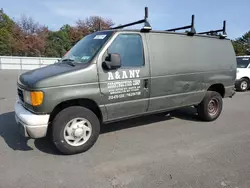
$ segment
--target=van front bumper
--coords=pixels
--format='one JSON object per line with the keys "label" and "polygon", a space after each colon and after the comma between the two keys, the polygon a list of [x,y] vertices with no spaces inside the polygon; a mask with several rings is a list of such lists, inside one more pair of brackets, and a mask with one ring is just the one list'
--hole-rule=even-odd
{"label": "van front bumper", "polygon": [[47,133],[49,119],[49,115],[48,114],[44,115],[37,115],[25,109],[19,101],[16,101],[15,106],[15,117],[16,121],[19,126],[19,130],[20,132],[24,137],[39,138],[45,137]]}

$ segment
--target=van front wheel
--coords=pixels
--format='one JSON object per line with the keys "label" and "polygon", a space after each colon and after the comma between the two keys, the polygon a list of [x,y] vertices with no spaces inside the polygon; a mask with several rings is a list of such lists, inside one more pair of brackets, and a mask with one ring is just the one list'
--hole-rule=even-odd
{"label": "van front wheel", "polygon": [[240,91],[244,92],[248,90],[249,86],[249,80],[245,78],[243,78],[239,81],[238,82],[236,85],[236,88],[239,92]]}
{"label": "van front wheel", "polygon": [[94,113],[90,110],[86,108],[78,106],[69,107],[59,112],[53,121],[52,126],[52,136],[53,142],[59,151],[64,154],[75,154],[87,151],[94,145],[99,136],[100,130],[100,124],[99,120]]}
{"label": "van front wheel", "polygon": [[221,95],[218,93],[214,91],[207,91],[206,95],[201,103],[198,105],[197,110],[199,118],[204,121],[213,121],[217,119],[220,115],[222,110],[223,105],[223,101]]}

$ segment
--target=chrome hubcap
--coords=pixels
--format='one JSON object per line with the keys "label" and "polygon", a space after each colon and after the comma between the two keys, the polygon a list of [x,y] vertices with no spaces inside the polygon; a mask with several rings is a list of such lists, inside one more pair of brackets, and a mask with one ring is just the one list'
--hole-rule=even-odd
{"label": "chrome hubcap", "polygon": [[73,119],[69,122],[66,125],[64,131],[64,138],[67,143],[72,146],[78,146],[82,145],[88,141],[92,133],[92,128],[91,124],[87,119],[83,118],[77,118]]}
{"label": "chrome hubcap", "polygon": [[208,113],[212,116],[216,115],[218,111],[219,107],[219,101],[217,99],[213,99],[209,102],[208,107]]}
{"label": "chrome hubcap", "polygon": [[75,137],[79,137],[83,136],[84,132],[85,131],[81,128],[76,128],[78,129],[74,130],[73,135]]}
{"label": "chrome hubcap", "polygon": [[241,89],[243,90],[247,89],[247,82],[245,81],[244,80],[241,84]]}

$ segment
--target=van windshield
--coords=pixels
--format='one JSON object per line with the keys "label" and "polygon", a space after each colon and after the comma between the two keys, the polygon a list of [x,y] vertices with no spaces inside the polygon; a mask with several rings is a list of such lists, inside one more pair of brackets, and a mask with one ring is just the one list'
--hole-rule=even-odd
{"label": "van windshield", "polygon": [[78,42],[62,57],[61,61],[70,61],[73,63],[89,63],[95,55],[96,55],[106,42],[111,36],[113,32],[109,31],[104,31],[106,32],[97,32],[86,36]]}
{"label": "van windshield", "polygon": [[250,62],[250,57],[241,57],[237,58],[237,68],[247,68]]}

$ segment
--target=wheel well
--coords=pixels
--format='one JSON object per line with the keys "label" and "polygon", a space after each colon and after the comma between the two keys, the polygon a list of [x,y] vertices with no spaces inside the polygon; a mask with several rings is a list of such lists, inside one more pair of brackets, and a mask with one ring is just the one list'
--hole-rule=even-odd
{"label": "wheel well", "polygon": [[225,94],[225,89],[223,85],[224,84],[213,84],[215,85],[211,85],[208,89],[208,91],[215,91],[219,93],[223,98]]}
{"label": "wheel well", "polygon": [[49,122],[53,121],[53,120],[58,113],[62,110],[68,107],[73,106],[82,106],[89,109],[90,110],[97,116],[101,123],[102,121],[102,115],[101,111],[98,106],[93,100],[87,99],[73,99],[75,100],[71,100],[65,101],[59,104],[55,107],[50,115],[50,117]]}
{"label": "wheel well", "polygon": [[243,77],[240,79],[244,79],[242,78],[249,80],[249,78],[247,77]]}

